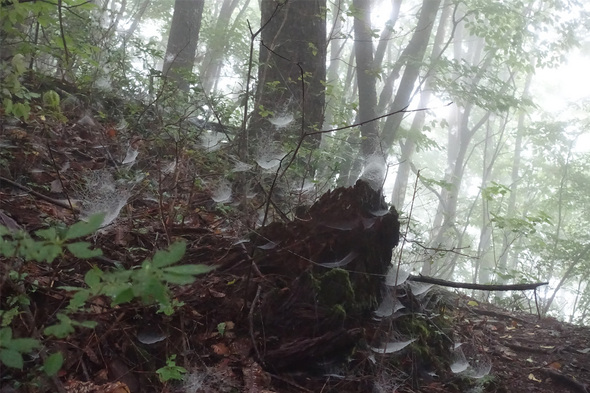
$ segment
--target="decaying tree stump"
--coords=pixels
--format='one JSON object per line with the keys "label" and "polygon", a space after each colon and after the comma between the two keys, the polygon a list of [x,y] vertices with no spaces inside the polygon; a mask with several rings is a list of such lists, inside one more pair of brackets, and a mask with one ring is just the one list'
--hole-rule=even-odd
{"label": "decaying tree stump", "polygon": [[251,244],[255,246],[254,261],[263,276],[258,282],[262,289],[261,302],[256,321],[261,321],[258,328],[265,333],[263,359],[268,354],[267,362],[278,368],[294,363],[302,364],[306,357],[315,358],[352,348],[360,337],[358,329],[380,302],[384,277],[390,265],[393,249],[399,242],[399,227],[398,214],[394,208],[388,209],[381,192],[373,190],[366,182],[359,180],[354,187],[340,188],[327,193],[300,218],[288,223],[273,223],[257,232]]}

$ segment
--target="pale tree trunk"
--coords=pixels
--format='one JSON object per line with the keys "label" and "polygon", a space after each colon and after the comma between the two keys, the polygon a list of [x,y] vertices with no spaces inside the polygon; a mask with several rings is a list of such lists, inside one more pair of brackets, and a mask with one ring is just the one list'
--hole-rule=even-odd
{"label": "pale tree trunk", "polygon": [[[558,193],[557,212],[557,220],[553,236],[554,240],[553,244],[552,255],[557,255],[559,251],[558,249],[565,220],[563,208],[563,202],[564,194],[567,193],[567,182],[569,177],[570,163],[572,157],[574,141],[572,141],[569,147],[568,154],[563,165]],[[550,308],[554,300],[557,293],[569,278],[571,278],[574,274],[575,269],[586,257],[590,251],[590,243],[583,250],[574,261],[571,262],[550,297],[542,308],[542,313],[546,314]]]}
{"label": "pale tree trunk", "polygon": [[590,273],[586,273],[581,276],[579,281],[578,282],[576,294],[572,308],[572,311],[569,317],[569,323],[573,323],[574,322],[574,318],[578,304],[579,304],[580,298],[583,294],[583,292],[582,287],[588,283],[588,279],[590,275]]}
{"label": "pale tree trunk", "polygon": [[[521,180],[519,175],[520,169],[523,136],[525,129],[526,110],[521,110],[518,117],[514,151],[512,162],[510,193],[508,200],[506,212],[506,217],[514,217],[516,214],[516,200],[518,193],[518,186]],[[498,263],[498,270],[503,273],[508,273],[508,260],[512,246],[515,240],[509,231],[504,231],[502,241],[502,248]],[[526,77],[525,83],[522,95],[523,99],[528,99],[533,73],[528,73]],[[503,283],[506,281],[500,275],[497,282]]]}
{"label": "pale tree trunk", "polygon": [[[415,89],[415,84],[418,78],[421,67],[437,14],[440,6],[441,0],[424,0],[419,14],[416,28],[409,42],[402,55],[405,66],[404,72],[401,78],[399,86],[392,104],[389,107],[389,112],[398,111],[408,106]],[[383,126],[382,139],[382,143],[383,149],[389,149],[393,144],[397,137],[399,127],[404,116],[403,112],[388,117]]]}
{"label": "pale tree trunk", "polygon": [[[326,75],[326,85],[334,85],[338,83],[340,66],[342,62],[340,58],[348,40],[346,39],[335,39],[335,37],[340,37],[343,24],[341,16],[344,10],[343,0],[339,0],[334,2],[332,9],[333,20],[334,19],[330,34],[328,38],[329,42],[328,43],[330,48],[329,53],[329,64]],[[334,110],[336,106],[344,101],[344,97],[340,97],[340,103],[332,102],[338,100],[338,96],[326,97],[326,107],[324,119],[324,129],[332,128],[334,121]]]}
{"label": "pale tree trunk", "polygon": [[175,0],[174,10],[163,69],[163,74],[172,81],[182,91],[188,93],[190,88],[187,77],[192,71],[194,65],[198,41],[204,4],[204,0]]}
{"label": "pale tree trunk", "polygon": [[[337,187],[345,187],[352,186],[358,178],[362,168],[362,162],[359,147],[361,143],[360,133],[352,132],[347,139],[345,145],[341,148],[346,159],[343,163],[340,171],[340,175],[337,181]],[[354,78],[356,74],[354,65],[355,59],[355,53],[353,49],[350,54],[349,58],[347,62],[348,66],[344,86],[353,86],[348,95],[343,95],[342,103],[345,103],[347,99],[354,99],[356,96],[357,84],[353,82]],[[352,123],[358,123],[358,117]]]}
{"label": "pale tree trunk", "polygon": [[[492,278],[492,271],[495,266],[496,256],[492,239],[492,225],[489,207],[489,201],[486,197],[483,191],[490,185],[489,182],[501,148],[505,142],[503,138],[506,128],[508,119],[505,117],[502,122],[502,126],[492,128],[491,122],[488,122],[484,144],[484,148],[482,172],[482,179],[480,187],[481,204],[482,212],[480,234],[477,253],[476,266],[474,277],[474,281],[483,284],[487,284],[491,282]],[[498,128],[500,129],[498,138],[493,137]],[[474,200],[474,205],[477,201],[478,200]]]}
{"label": "pale tree trunk", "polygon": [[[474,135],[488,120],[491,112],[486,112],[472,127],[468,126],[476,121],[470,118],[475,107],[473,103],[466,103],[463,107],[455,106],[454,111],[454,119],[449,122],[447,149],[447,168],[444,180],[447,186],[441,187],[439,203],[433,226],[434,233],[429,244],[434,248],[451,248],[454,244],[454,239],[447,233],[451,230],[456,231],[455,224],[457,212],[457,202],[463,176],[467,150]],[[480,73],[471,81],[472,86],[477,86],[483,74],[491,62],[493,56],[489,56],[480,69]],[[427,262],[423,266],[422,274],[430,275],[434,270],[432,264]],[[477,40],[472,47],[476,53],[482,53],[478,48],[484,46],[483,40]],[[478,64],[479,60],[473,63]]]}
{"label": "pale tree trunk", "polygon": [[211,92],[214,88],[219,77],[224,57],[229,46],[228,35],[230,26],[230,22],[232,15],[238,6],[239,0],[224,0],[221,6],[219,13],[216,18],[215,33],[212,37],[207,49],[204,60],[201,65],[201,79],[202,87],[205,92]]}
{"label": "pale tree trunk", "polygon": [[115,32],[117,31],[120,21],[126,9],[127,4],[127,0],[121,0],[121,5],[118,10],[115,10],[114,5],[116,3],[113,3],[113,8],[112,12],[116,14],[115,19],[109,29]]}
{"label": "pale tree trunk", "polygon": [[151,0],[144,0],[140,5],[139,9],[133,17],[133,21],[130,26],[125,32],[123,36],[123,40],[127,40],[133,36],[139,25],[148,7],[150,6]]}
{"label": "pale tree trunk", "polygon": [[590,252],[590,244],[588,244],[578,255],[570,264],[562,276],[558,284],[547,301],[542,308],[542,315],[546,314],[551,306],[554,300],[556,295],[568,279],[572,277],[576,268],[578,267],[579,263],[585,260]]}
{"label": "pale tree trunk", "polygon": [[358,111],[358,122],[367,122],[360,126],[362,139],[361,144],[361,153],[365,158],[378,153],[379,138],[377,122],[375,121],[368,122],[366,121],[376,118],[375,108],[377,103],[376,82],[377,70],[373,61],[373,52],[372,31],[370,15],[370,0],[353,0],[353,5],[356,11],[354,22],[354,30],[355,42],[354,49],[357,67],[357,73],[358,98],[359,102]]}
{"label": "pale tree trunk", "polygon": [[[424,126],[426,117],[426,111],[421,111],[416,113],[412,122],[408,136],[405,141],[400,141],[401,150],[401,154],[398,165],[392,196],[392,204],[398,208],[403,209],[407,192],[410,171],[412,164],[412,158],[416,148],[416,142],[422,134],[422,130]],[[446,34],[446,27],[451,15],[450,0],[446,0],[445,4],[442,11],[430,58],[431,64],[435,62],[442,52],[444,39]],[[428,106],[432,92],[430,88],[430,78],[427,77],[422,91],[420,95],[419,108],[425,108]]]}
{"label": "pale tree trunk", "polygon": [[386,49],[389,45],[393,30],[397,22],[399,16],[402,0],[392,0],[392,8],[389,20],[386,22],[386,26],[382,32],[375,52],[374,63],[377,65],[382,65],[384,56]]}

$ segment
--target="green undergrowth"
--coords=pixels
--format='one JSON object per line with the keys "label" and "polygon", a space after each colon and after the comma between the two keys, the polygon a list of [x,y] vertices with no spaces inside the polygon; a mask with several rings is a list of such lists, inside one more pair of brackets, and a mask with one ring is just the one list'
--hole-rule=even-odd
{"label": "green undergrowth", "polygon": [[[0,258],[2,265],[0,272],[0,286],[2,290],[0,304],[0,360],[3,369],[1,385],[10,385],[17,390],[26,386],[42,386],[47,383],[47,378],[56,375],[64,364],[66,355],[56,348],[55,343],[68,337],[80,329],[94,329],[98,323],[92,319],[91,304],[98,298],[107,299],[106,304],[113,308],[125,303],[137,302],[145,307],[155,307],[159,313],[171,316],[182,303],[172,297],[170,287],[174,285],[186,285],[194,282],[196,276],[209,272],[214,268],[200,264],[179,264],[185,253],[186,245],[183,241],[172,243],[167,249],[158,251],[137,266],[127,269],[120,265],[111,269],[101,268],[92,261],[101,257],[103,251],[84,239],[99,230],[105,215],[99,214],[69,226],[54,226],[36,231],[33,235],[0,225]],[[45,322],[38,320],[34,302],[46,289],[29,273],[36,264],[39,269],[45,266],[52,268],[64,258],[88,261],[81,266],[92,266],[84,274],[83,285],[57,287],[59,294],[68,300]],[[55,282],[63,282],[64,278],[59,277],[60,271],[56,269]]]}

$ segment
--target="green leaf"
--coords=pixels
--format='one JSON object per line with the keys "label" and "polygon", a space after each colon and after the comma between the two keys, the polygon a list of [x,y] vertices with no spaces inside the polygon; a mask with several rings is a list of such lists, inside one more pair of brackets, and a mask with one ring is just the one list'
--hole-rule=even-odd
{"label": "green leaf", "polygon": [[95,232],[99,229],[103,222],[106,213],[100,213],[90,216],[87,222],[81,221],[71,226],[67,231],[65,236],[65,240],[77,238],[89,235]]}
{"label": "green leaf", "polygon": [[112,304],[115,305],[126,303],[132,300],[134,297],[133,289],[129,287],[122,290],[115,295]]}
{"label": "green leaf", "polygon": [[179,261],[183,256],[185,252],[186,248],[186,242],[176,242],[169,246],[168,250],[160,250],[156,252],[152,259],[155,267],[159,268],[171,265]]}
{"label": "green leaf", "polygon": [[181,275],[171,273],[163,272],[162,278],[168,283],[170,284],[179,285],[187,285],[192,283],[196,280],[193,276]]}
{"label": "green leaf", "polygon": [[12,233],[13,232],[6,227],[2,225],[0,225],[0,239],[3,236],[7,235],[11,235]]}
{"label": "green leaf", "polygon": [[222,323],[218,323],[217,327],[218,333],[222,336],[224,336],[226,329],[226,322],[220,322]]}
{"label": "green leaf", "polygon": [[202,274],[208,273],[216,267],[204,265],[181,265],[179,266],[172,266],[162,269],[167,273],[196,276]]}
{"label": "green leaf", "polygon": [[11,341],[12,337],[12,330],[9,326],[4,328],[0,329],[0,346],[7,346],[7,342]]}
{"label": "green leaf", "polygon": [[36,253],[34,257],[35,260],[40,262],[42,261],[46,261],[51,264],[57,257],[61,255],[62,251],[62,246],[55,244],[46,244],[39,248]]}
{"label": "green leaf", "polygon": [[15,241],[10,241],[0,238],[0,255],[4,256],[8,258],[14,257],[17,249],[17,242]]}
{"label": "green leaf", "polygon": [[80,309],[86,302],[90,296],[90,292],[87,290],[78,290],[73,296],[69,303],[68,308],[69,310],[76,311]]}
{"label": "green leaf", "polygon": [[94,266],[93,269],[89,270],[85,275],[84,281],[89,287],[93,289],[99,286],[101,282],[101,279],[103,275],[103,273],[98,267]]}
{"label": "green leaf", "polygon": [[4,327],[10,325],[14,317],[18,315],[20,311],[18,307],[14,307],[8,310],[4,310],[0,311],[1,320],[0,325]]}
{"label": "green leaf", "polygon": [[23,74],[26,70],[27,67],[26,62],[24,55],[20,54],[15,54],[11,61],[12,65],[18,74]]}
{"label": "green leaf", "polygon": [[0,361],[8,367],[11,367],[21,369],[23,368],[23,360],[22,355],[18,352],[12,349],[0,349]]}
{"label": "green leaf", "polygon": [[62,352],[56,352],[48,357],[45,361],[43,365],[43,369],[47,376],[51,376],[55,375],[61,368],[63,364],[64,360]]}
{"label": "green leaf", "polygon": [[39,230],[34,233],[41,238],[46,240],[55,241],[57,238],[57,231],[55,227],[49,227],[51,228],[43,229]]}
{"label": "green leaf", "polygon": [[83,259],[87,259],[102,255],[102,249],[90,249],[92,243],[86,242],[77,242],[75,243],[67,244],[66,247],[75,257]]}
{"label": "green leaf", "polygon": [[167,287],[161,282],[157,278],[151,277],[144,282],[143,282],[141,286],[135,286],[136,291],[135,291],[138,296],[140,296],[145,303],[149,303],[154,300],[160,303],[167,304],[170,302],[168,291]]}
{"label": "green leaf", "polygon": [[79,326],[91,329],[94,329],[97,325],[98,323],[95,321],[83,321],[77,324],[79,325]]}
{"label": "green leaf", "polygon": [[55,325],[49,326],[44,329],[44,335],[52,335],[58,338],[64,338],[75,331],[72,321],[67,315],[61,313],[56,315],[59,320],[61,322]]}
{"label": "green leaf", "polygon": [[57,92],[54,91],[54,90],[50,90],[43,93],[42,97],[42,101],[44,105],[54,109],[59,108],[60,102],[60,97]]}
{"label": "green leaf", "polygon": [[33,350],[35,348],[40,346],[38,340],[30,338],[18,338],[10,340],[10,348],[22,353],[27,353]]}

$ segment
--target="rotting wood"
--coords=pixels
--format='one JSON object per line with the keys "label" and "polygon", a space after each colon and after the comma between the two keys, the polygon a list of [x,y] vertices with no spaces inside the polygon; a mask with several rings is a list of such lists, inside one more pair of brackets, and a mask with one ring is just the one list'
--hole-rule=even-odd
{"label": "rotting wood", "polygon": [[388,207],[380,190],[376,190],[360,179],[353,187],[335,189],[325,194],[306,212],[293,221],[272,223],[258,230],[247,244],[251,251],[251,263],[261,271],[260,277],[254,278],[260,289],[256,294],[248,292],[248,299],[259,298],[261,303],[249,320],[257,323],[251,328],[253,344],[260,352],[261,362],[268,368],[275,370],[294,367],[313,368],[316,363],[331,359],[345,359],[362,337],[360,326],[371,318],[371,313],[381,301],[384,278],[391,264],[392,250],[399,242],[399,223],[397,210]]}

